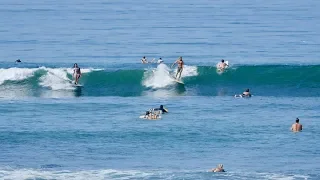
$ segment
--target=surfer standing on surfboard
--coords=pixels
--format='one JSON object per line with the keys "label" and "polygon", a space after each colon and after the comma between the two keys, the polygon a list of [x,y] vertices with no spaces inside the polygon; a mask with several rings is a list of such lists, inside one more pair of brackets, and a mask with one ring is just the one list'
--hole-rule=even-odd
{"label": "surfer standing on surfboard", "polygon": [[75,80],[75,85],[77,85],[80,77],[81,77],[81,71],[77,64],[78,63],[75,63],[73,68],[74,68],[73,76]]}
{"label": "surfer standing on surfboard", "polygon": [[178,57],[180,58],[177,60],[172,64],[171,68],[176,64],[178,64],[178,67],[176,75],[176,80],[178,76],[179,74],[179,76],[178,80],[179,78],[180,80],[183,69],[184,61],[183,63],[182,57]]}

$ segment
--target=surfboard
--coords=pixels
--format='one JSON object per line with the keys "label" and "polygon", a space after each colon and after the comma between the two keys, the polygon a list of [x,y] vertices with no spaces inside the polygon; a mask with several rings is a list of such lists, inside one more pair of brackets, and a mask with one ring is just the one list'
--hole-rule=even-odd
{"label": "surfboard", "polygon": [[75,84],[75,81],[68,81],[73,85],[71,86],[78,87],[82,87],[84,85],[79,84]]}
{"label": "surfboard", "polygon": [[176,79],[176,77],[171,75],[171,76],[175,82],[177,82],[179,84],[185,85],[184,84],[180,79],[180,81]]}
{"label": "surfboard", "polygon": [[160,116],[156,119],[150,119],[146,118],[146,116],[145,115],[141,115],[140,117],[139,115],[139,118],[149,120],[157,120],[161,119],[161,116]]}
{"label": "surfboard", "polygon": [[237,95],[234,95],[235,98],[250,98],[254,95],[248,96],[244,96],[241,94]]}
{"label": "surfboard", "polygon": [[184,85],[185,84],[181,81],[174,79],[174,81],[178,83],[179,84],[180,84]]}

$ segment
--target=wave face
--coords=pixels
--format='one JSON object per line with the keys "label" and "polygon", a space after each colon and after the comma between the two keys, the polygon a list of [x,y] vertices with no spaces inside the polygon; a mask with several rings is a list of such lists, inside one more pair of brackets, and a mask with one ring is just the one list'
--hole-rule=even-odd
{"label": "wave face", "polygon": [[44,67],[36,68],[14,68],[0,69],[0,97],[22,97],[26,96],[39,97],[48,95],[49,97],[56,96],[132,96],[155,95],[160,94],[160,96],[166,95],[211,96],[215,96],[232,95],[241,93],[245,89],[249,87],[253,95],[260,96],[294,96],[311,97],[320,95],[320,65],[300,66],[272,65],[248,66],[235,66],[231,67],[221,74],[216,72],[216,67],[210,66],[186,66],[182,74],[182,79],[185,84],[184,86],[175,83],[173,77],[177,71],[173,71],[165,65],[161,64],[157,68],[143,69],[115,70],[93,69],[82,69],[83,76],[81,77],[80,82],[83,86],[82,88],[76,88],[70,82],[72,78],[72,68],[48,68]]}

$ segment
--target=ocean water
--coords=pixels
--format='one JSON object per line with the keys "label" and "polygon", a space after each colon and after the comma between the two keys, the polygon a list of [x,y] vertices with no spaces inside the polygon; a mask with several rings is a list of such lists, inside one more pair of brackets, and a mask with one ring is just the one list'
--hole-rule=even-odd
{"label": "ocean water", "polygon": [[[57,1],[17,1],[1,0],[0,5],[0,135],[0,179],[13,180],[75,179],[220,179],[241,180],[272,179],[291,180],[320,179],[320,155],[319,151],[320,67],[320,27],[318,22],[320,2],[308,0],[256,1],[251,0],[237,1],[180,0],[172,1],[105,1],[101,0],[85,1],[81,0]],[[149,109],[157,107],[162,104],[170,111],[158,121],[150,121],[138,118]],[[184,85],[176,84],[172,77],[177,70],[169,67],[178,56],[183,56],[186,65],[182,75]],[[80,80],[81,87],[75,87],[71,84],[73,63],[78,63],[83,74]],[[230,61],[230,67],[223,73],[217,73],[215,64],[223,58]],[[162,57],[165,64],[141,64],[140,59],[143,55],[150,59]],[[289,128],[298,116],[303,126],[302,133],[292,133]],[[249,87],[254,97],[247,99],[233,97]],[[208,171],[218,164],[223,164],[227,173],[212,173]],[[15,63],[15,59],[21,59],[22,63]]]}

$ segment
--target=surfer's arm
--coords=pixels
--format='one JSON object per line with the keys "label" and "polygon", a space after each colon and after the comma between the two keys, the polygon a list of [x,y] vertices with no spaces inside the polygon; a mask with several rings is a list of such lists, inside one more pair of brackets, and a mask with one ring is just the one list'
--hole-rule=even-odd
{"label": "surfer's arm", "polygon": [[171,66],[171,69],[177,62],[176,60]]}

